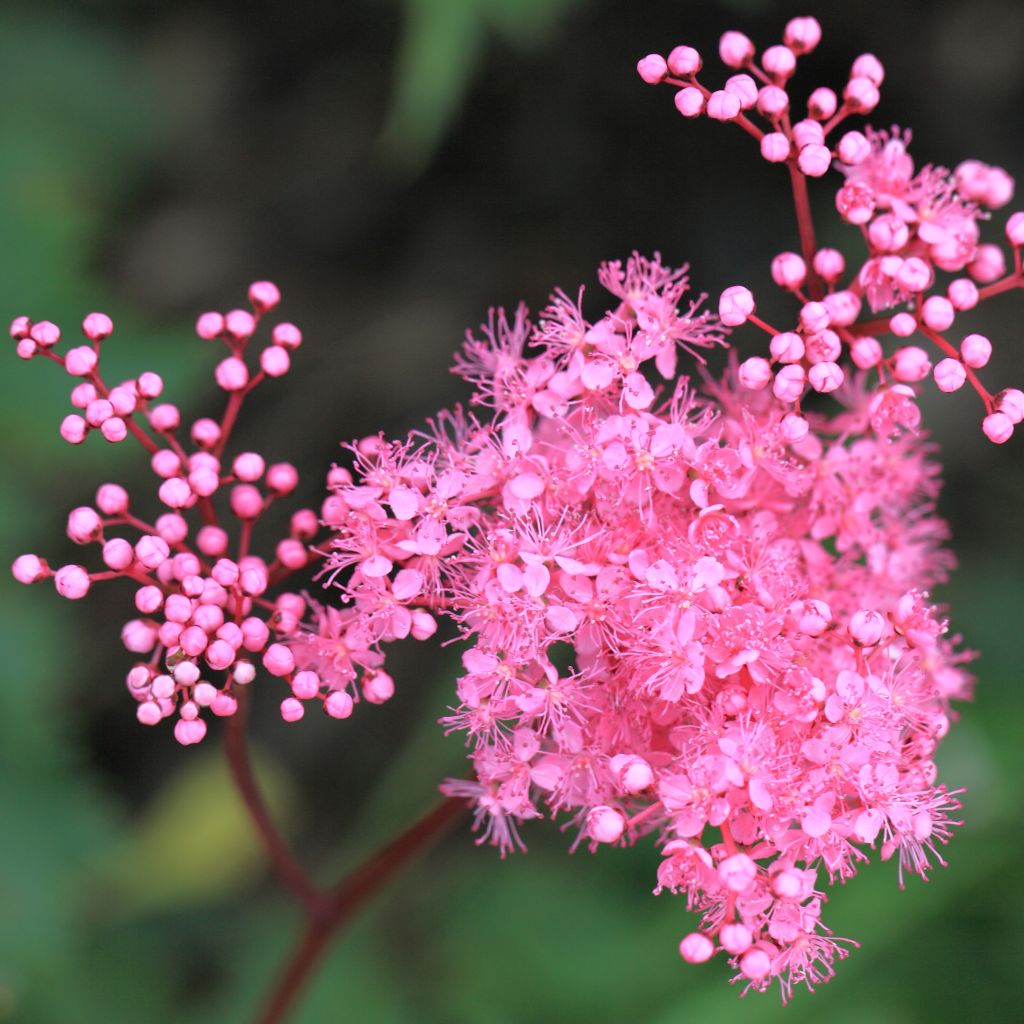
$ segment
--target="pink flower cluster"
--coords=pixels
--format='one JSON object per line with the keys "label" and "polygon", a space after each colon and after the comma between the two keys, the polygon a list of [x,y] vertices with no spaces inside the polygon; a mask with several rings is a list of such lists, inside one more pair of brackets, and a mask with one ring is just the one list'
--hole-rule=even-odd
{"label": "pink flower cluster", "polygon": [[426,610],[445,614],[468,642],[447,728],[467,735],[474,777],[446,782],[445,792],[473,799],[481,835],[505,852],[521,846],[520,823],[560,813],[589,845],[630,843],[652,832],[663,845],[657,887],[683,892],[704,922],[680,947],[686,960],[705,960],[721,947],[753,987],[825,980],[843,950],[820,923],[819,873],[845,880],[874,847],[923,875],[948,833],[955,800],[937,781],[933,753],[949,726],[949,701],[969,695],[970,679],[925,588],[943,579],[951,563],[934,509],[938,470],[918,436],[881,437],[873,430],[870,391],[847,389],[848,407],[832,416],[807,412],[797,433],[788,401],[741,385],[735,367],[700,396],[685,377],[674,380],[677,351],[722,343],[723,325],[694,302],[680,310],[687,276],[638,255],[601,266],[600,280],[616,299],[612,309],[593,321],[564,293],[556,293],[533,327],[522,307],[511,318],[500,312],[464,344],[454,369],[476,387],[472,405],[492,410],[485,419],[455,411],[404,443],[367,442],[357,448],[358,480],[336,487],[327,518],[335,530],[327,565],[362,630],[381,640],[425,635]]}
{"label": "pink flower cluster", "polygon": [[114,329],[109,316],[90,313],[81,324],[87,343],[57,354],[61,330],[52,322],[16,318],[10,331],[20,358],[44,357],[60,365],[76,382],[70,402],[79,411],[66,416],[59,431],[68,442],[79,445],[94,430],[113,443],[132,435],[148,453],[162,511],[150,522],[139,517],[124,487],[107,481],[97,489],[94,505],[74,508],[67,519],[67,536],[78,546],[98,545],[103,568],[91,570],[78,563],[53,569],[38,555],[24,554],[13,563],[14,578],[26,584],[52,578],[58,594],[71,600],[85,597],[93,583],[121,577],[135,584],[134,604],[138,614],[121,629],[122,644],[139,658],[127,674],[127,688],[137,702],[137,719],[148,726],[177,715],[173,734],[183,745],[199,742],[206,733],[204,709],[221,718],[236,713],[238,689],[253,681],[259,664],[291,687],[280,711],[288,722],[302,718],[305,702],[318,699],[332,717],[345,718],[352,712],[353,697],[316,673],[314,642],[321,628],[329,635],[333,615],[293,591],[270,596],[283,580],[318,556],[306,547],[319,531],[319,514],[305,507],[292,514],[287,535],[276,542],[268,559],[251,552],[254,530],[269,507],[295,490],[299,475],[289,462],[267,463],[260,454],[248,450],[228,458],[226,447],[244,399],[261,381],[285,375],[303,334],[290,322],[277,323],[253,373],[245,359],[261,318],[279,304],[279,290],[270,282],[255,282],[249,289],[250,310],[204,313],[195,327],[200,339],[223,342],[229,353],[214,368],[215,381],[228,396],[221,419],[199,418],[184,433],[179,406],[162,401],[163,381],[151,371],[110,387],[100,373],[102,344]]}
{"label": "pink flower cluster", "polygon": [[[968,382],[984,402],[983,433],[996,444],[1006,442],[1024,416],[1024,393],[1013,387],[993,395],[982,385],[975,371],[987,365],[993,347],[987,337],[969,330],[951,334],[958,319],[987,298],[1024,285],[1021,250],[1024,245],[1024,211],[1011,214],[1005,224],[1005,240],[1012,251],[1012,270],[1000,245],[981,241],[981,224],[1013,198],[1014,181],[1004,170],[970,159],[953,170],[929,165],[917,170],[908,151],[910,131],[852,129],[830,142],[830,136],[852,115],[868,115],[878,104],[885,71],[877,57],[865,53],[855,60],[841,97],[828,87],[814,88],[806,103],[806,116],[797,121],[786,89],[800,56],[816,48],[822,31],[813,17],[790,20],[781,44],[767,48],[757,61],[754,43],[740,32],[726,32],[719,44],[720,60],[735,73],[713,92],[698,79],[703,59],[693,47],[679,45],[666,58],[652,53],[637,64],[645,82],[676,86],[675,106],[685,116],[734,122],[758,141],[764,159],[785,165],[791,175],[801,232],[801,253],[780,252],[771,263],[772,280],[800,302],[794,324],[776,328],[757,317],[754,294],[739,284],[722,292],[719,308],[723,322],[735,327],[749,321],[770,335],[769,357],[753,356],[741,366],[741,383],[752,390],[768,387],[799,416],[801,400],[810,392],[828,393],[839,389],[852,369],[873,371],[880,385],[874,399],[874,426],[882,432],[918,426],[915,386],[931,375],[939,390],[952,393]],[[850,264],[836,248],[816,248],[805,179],[824,176],[832,166],[845,178],[834,199],[841,220],[858,228],[868,253]],[[885,316],[859,319],[863,307]],[[896,338],[895,347],[882,345],[886,335]]]}

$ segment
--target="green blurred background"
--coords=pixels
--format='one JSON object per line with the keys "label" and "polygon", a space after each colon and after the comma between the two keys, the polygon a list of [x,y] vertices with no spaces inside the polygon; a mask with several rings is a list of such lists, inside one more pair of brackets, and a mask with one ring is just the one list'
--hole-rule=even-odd
{"label": "green blurred background", "polygon": [[[632,71],[638,55],[686,41],[712,52],[721,30],[737,26],[767,46],[792,14],[818,13],[827,34],[796,86],[838,85],[855,54],[873,49],[890,71],[876,123],[913,124],[918,161],[989,160],[1023,176],[1024,8],[1011,0],[948,3],[586,2],[582,0],[365,0],[263,3],[4,0],[0,27],[0,316],[53,317],[69,329],[93,307],[111,312],[119,326],[106,355],[126,375],[154,368],[192,416],[219,408],[209,374],[215,354],[189,335],[197,311],[238,305],[248,280],[270,276],[285,291],[283,314],[301,324],[308,337],[287,380],[264,388],[239,436],[272,458],[293,458],[304,472],[303,496],[314,504],[339,441],[381,429],[399,434],[463,393],[446,368],[463,331],[493,304],[542,303],[550,287],[589,283],[599,260],[659,248],[670,262],[691,261],[699,290],[763,281],[772,252],[796,245],[783,175],[757,160],[742,133],[707,123],[681,124],[668,94],[646,89]],[[460,828],[388,891],[333,951],[295,1020],[393,1022],[736,1021],[924,1022],[1019,1019],[1024,791],[1021,748],[1022,440],[997,449],[980,438],[977,401],[965,394],[930,402],[926,412],[948,468],[943,506],[963,566],[944,592],[957,629],[981,652],[978,695],[942,746],[944,780],[967,787],[964,828],[948,849],[949,868],[899,894],[893,864],[872,867],[832,897],[827,922],[862,943],[830,985],[781,1009],[775,995],[738,1000],[721,963],[687,968],[674,945],[692,925],[679,899],[650,896],[658,856],[652,847],[567,856],[567,838],[540,824],[524,830],[531,853],[502,862]],[[167,730],[139,728],[122,681],[129,658],[116,641],[129,589],[100,588],[77,606],[3,580],[0,703],[0,1019],[45,1024],[247,1020],[290,943],[298,917],[273,884],[224,775],[216,729],[200,748],[180,749]],[[397,651],[398,698],[339,724],[318,716],[286,727],[266,686],[251,723],[261,772],[301,856],[328,880],[430,801],[437,779],[461,771],[462,747],[432,724],[449,702],[456,654]],[[88,501],[101,475],[149,494],[145,465],[130,448],[90,443],[72,453],[55,438],[68,387],[49,363],[18,364],[11,354],[0,377],[3,559],[34,549],[59,563],[75,556],[61,532],[67,508]],[[986,380],[1021,385],[1020,296],[1003,296],[964,325],[993,335],[997,354]],[[847,247],[852,231],[825,227],[820,242]],[[815,198],[830,224],[831,187]]]}

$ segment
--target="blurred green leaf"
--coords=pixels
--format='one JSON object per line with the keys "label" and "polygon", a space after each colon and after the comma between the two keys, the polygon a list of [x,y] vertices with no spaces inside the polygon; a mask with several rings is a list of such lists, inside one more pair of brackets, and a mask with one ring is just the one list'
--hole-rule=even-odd
{"label": "blurred green leaf", "polygon": [[511,4],[502,0],[403,0],[403,39],[397,61],[393,100],[380,143],[386,162],[408,175],[419,173],[429,162],[458,111],[487,45],[495,36],[519,48],[537,47],[550,41],[563,15],[578,0],[520,0]]}
{"label": "blurred green leaf", "polygon": [[[220,746],[204,751],[189,759],[156,795],[120,848],[105,856],[101,870],[129,915],[220,901],[252,882],[266,867],[266,857],[233,782]],[[280,765],[264,753],[252,751],[252,765],[272,818],[284,832],[296,818],[297,790]]]}

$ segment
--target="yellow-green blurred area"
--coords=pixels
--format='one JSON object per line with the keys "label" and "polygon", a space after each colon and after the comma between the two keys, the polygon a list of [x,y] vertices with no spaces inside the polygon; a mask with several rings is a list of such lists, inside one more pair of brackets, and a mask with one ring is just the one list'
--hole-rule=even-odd
{"label": "yellow-green blurred area", "polygon": [[[1012,0],[816,3],[523,0],[344,0],[289,3],[4,0],[0,19],[0,315],[57,319],[68,333],[94,307],[111,313],[118,328],[104,348],[111,378],[158,370],[188,417],[220,412],[210,373],[218,355],[189,332],[197,312],[241,304],[248,281],[269,276],[283,287],[283,313],[307,335],[289,376],[258,390],[238,441],[302,469],[301,499],[316,504],[339,442],[381,430],[399,435],[464,394],[448,372],[451,350],[492,304],[542,303],[552,286],[592,285],[599,260],[659,249],[669,262],[691,261],[697,291],[766,281],[770,255],[797,246],[784,173],[759,161],[750,141],[729,126],[681,121],[667,91],[646,88],[632,70],[638,56],[686,41],[711,52],[721,31],[737,26],[767,46],[792,14],[817,13],[826,27],[823,45],[801,64],[797,100],[819,84],[840,87],[855,55],[874,50],[889,70],[875,124],[912,125],[917,160],[952,165],[973,156],[1023,175],[1024,9]],[[295,1020],[507,1024],[526,1022],[918,1022],[1020,1020],[1024,848],[1022,456],[1024,436],[999,449],[981,438],[977,398],[967,393],[927,400],[925,412],[947,468],[943,507],[962,566],[943,596],[968,645],[980,651],[978,695],[942,745],[941,775],[952,788],[964,787],[964,825],[946,851],[950,866],[898,892],[895,864],[875,865],[831,896],[825,919],[837,933],[861,941],[832,983],[782,1009],[776,995],[739,999],[723,965],[684,966],[674,948],[693,923],[679,898],[651,895],[658,856],[653,846],[567,855],[570,837],[541,822],[523,830],[531,852],[502,862],[461,827],[395,884],[332,951]],[[0,1020],[45,1024],[249,1020],[292,940],[298,917],[274,884],[226,777],[217,727],[199,748],[179,748],[168,729],[138,726],[123,679],[131,657],[118,644],[119,623],[131,615],[131,587],[100,587],[77,605],[3,580],[0,692]],[[271,802],[305,862],[328,881],[431,801],[438,779],[463,770],[464,747],[434,724],[450,703],[458,653],[414,647],[395,653],[396,699],[337,723],[317,714],[292,727],[279,720],[280,683],[257,682],[252,737]],[[58,564],[84,557],[62,535],[67,509],[88,502],[101,478],[125,483],[141,509],[153,509],[154,489],[141,452],[94,438],[74,451],[56,439],[70,384],[51,363],[20,364],[9,351],[0,376],[3,560],[34,550]],[[983,376],[995,388],[1024,382],[1020,295],[1004,295],[957,324],[992,336],[997,354]],[[857,233],[835,222],[832,178],[814,191],[822,242],[857,254]],[[762,289],[765,319],[786,315],[784,300]]]}

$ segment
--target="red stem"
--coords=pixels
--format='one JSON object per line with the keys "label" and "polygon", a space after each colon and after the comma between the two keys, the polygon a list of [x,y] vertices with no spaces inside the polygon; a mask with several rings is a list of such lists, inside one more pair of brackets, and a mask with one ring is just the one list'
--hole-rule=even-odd
{"label": "red stem", "polygon": [[337,931],[354,916],[357,911],[404,867],[444,832],[465,810],[465,802],[460,798],[446,798],[397,837],[370,857],[324,897],[317,909],[310,912],[306,930],[257,1018],[257,1024],[280,1024],[292,1008],[306,983],[312,975]]}
{"label": "red stem", "polygon": [[795,210],[802,254],[807,268],[809,293],[812,299],[819,300],[824,296],[824,288],[820,278],[813,268],[813,258],[816,251],[816,243],[806,178],[799,168],[795,158],[791,157],[786,163],[790,176]]}
{"label": "red stem", "polygon": [[237,708],[235,714],[227,719],[225,734],[225,750],[233,778],[265,849],[282,884],[291,891],[311,914],[318,908],[322,897],[292,853],[284,839],[273,823],[252,771],[246,740],[246,728],[249,694],[247,688],[237,692]]}

